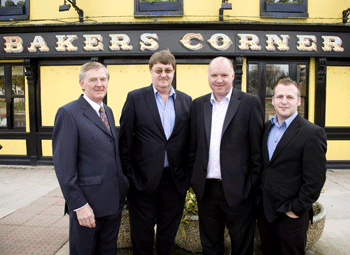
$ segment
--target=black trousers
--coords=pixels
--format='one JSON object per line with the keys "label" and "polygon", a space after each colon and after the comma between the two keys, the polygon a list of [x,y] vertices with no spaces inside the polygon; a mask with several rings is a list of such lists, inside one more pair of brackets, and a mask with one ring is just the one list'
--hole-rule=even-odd
{"label": "black trousers", "polygon": [[70,255],[117,255],[117,238],[120,226],[121,220],[121,214],[123,207],[117,213],[112,215],[99,218],[95,218],[96,228],[90,228],[79,225],[75,212],[70,213],[69,245]]}
{"label": "black trousers", "polygon": [[235,207],[230,207],[227,203],[225,198],[221,181],[207,179],[206,183],[205,192],[202,200],[198,202],[199,213],[200,235],[203,248],[203,254],[208,255],[218,255],[224,253],[224,230],[226,225],[230,235],[232,251],[232,254],[240,254],[242,255],[253,254],[254,233],[255,227],[255,213],[253,201],[249,199],[240,205]]}
{"label": "black trousers", "polygon": [[131,230],[132,248],[134,255],[148,255],[153,254],[154,239],[155,233],[154,228],[157,223],[156,248],[156,253],[159,255],[170,255],[175,238],[182,216],[185,196],[181,195],[177,189],[173,180],[169,169],[164,169],[160,183],[154,194],[149,195],[138,192],[131,188],[128,195],[128,199],[130,223]]}
{"label": "black trousers", "polygon": [[262,201],[259,206],[258,215],[258,224],[261,241],[263,254],[267,255],[270,254],[296,255],[300,254],[301,255],[305,254],[305,249],[307,238],[307,232],[309,224],[309,214],[305,213],[298,218],[294,219],[289,217],[285,214],[281,213],[273,223],[269,223],[266,218],[263,208]]}

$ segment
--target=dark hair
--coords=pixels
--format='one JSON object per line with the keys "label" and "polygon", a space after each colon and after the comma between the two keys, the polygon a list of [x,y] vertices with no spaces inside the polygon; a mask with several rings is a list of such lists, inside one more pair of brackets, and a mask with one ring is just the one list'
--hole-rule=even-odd
{"label": "dark hair", "polygon": [[165,65],[170,64],[173,66],[174,70],[175,70],[176,65],[176,61],[174,56],[173,55],[170,51],[171,50],[161,50],[163,51],[156,52],[152,55],[149,61],[149,69],[152,69],[153,65],[160,63]]}

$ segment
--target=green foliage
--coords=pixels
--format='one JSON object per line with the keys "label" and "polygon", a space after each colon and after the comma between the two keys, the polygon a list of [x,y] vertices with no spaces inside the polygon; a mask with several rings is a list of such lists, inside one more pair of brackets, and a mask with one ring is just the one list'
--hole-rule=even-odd
{"label": "green foliage", "polygon": [[5,6],[16,6],[16,4],[12,1],[14,0],[6,0],[5,2]]}
{"label": "green foliage", "polygon": [[25,1],[18,1],[17,4],[17,6],[25,6]]}
{"label": "green foliage", "polygon": [[196,196],[192,188],[190,188],[187,192],[185,200],[184,210],[183,211],[183,215],[180,224],[179,229],[183,237],[186,237],[186,234],[184,228],[184,224],[188,224],[188,216],[191,215],[198,215],[198,206]]}

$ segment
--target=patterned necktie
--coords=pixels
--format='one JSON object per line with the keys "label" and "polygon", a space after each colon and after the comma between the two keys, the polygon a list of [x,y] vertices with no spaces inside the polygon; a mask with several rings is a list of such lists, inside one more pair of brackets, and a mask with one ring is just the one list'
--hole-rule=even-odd
{"label": "patterned necktie", "polygon": [[107,117],[106,116],[104,108],[101,106],[99,110],[100,116],[100,117],[107,128],[110,132],[111,132]]}

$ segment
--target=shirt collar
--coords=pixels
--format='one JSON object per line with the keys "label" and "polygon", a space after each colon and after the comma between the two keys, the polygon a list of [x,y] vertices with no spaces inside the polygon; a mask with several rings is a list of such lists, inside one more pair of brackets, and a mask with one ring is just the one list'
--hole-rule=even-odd
{"label": "shirt collar", "polygon": [[[232,94],[233,88],[232,86],[229,92],[221,101],[224,100],[228,100],[226,101],[230,102],[230,100]],[[212,91],[210,101],[212,105],[215,103],[219,103],[215,98],[214,94],[213,93]]]}
{"label": "shirt collar", "polygon": [[296,112],[284,121],[280,125],[277,118],[277,114],[274,115],[271,119],[271,121],[272,125],[276,125],[278,127],[283,127],[288,128],[291,123],[296,117],[298,114],[297,110]]}
{"label": "shirt collar", "polygon": [[[170,92],[169,97],[173,96],[175,100],[176,98],[176,93],[173,87],[171,85],[170,90]],[[156,94],[160,94],[156,88],[155,88],[153,84],[152,85],[155,97],[156,96],[158,95]]]}
{"label": "shirt collar", "polygon": [[101,102],[101,105],[100,105],[93,101],[84,94],[83,96],[84,98],[91,106],[98,114],[99,112],[99,110],[101,106],[104,107],[103,104],[103,102]]}

